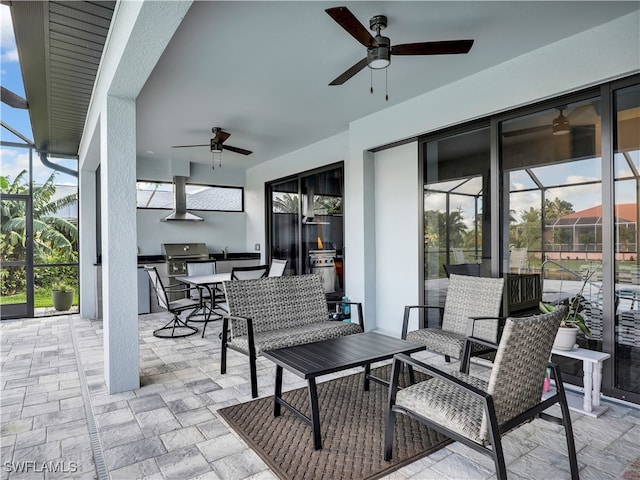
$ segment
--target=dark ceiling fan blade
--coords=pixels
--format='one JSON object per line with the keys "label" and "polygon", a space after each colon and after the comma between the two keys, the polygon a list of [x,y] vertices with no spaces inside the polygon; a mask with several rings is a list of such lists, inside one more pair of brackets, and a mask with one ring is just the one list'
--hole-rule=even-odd
{"label": "dark ceiling fan blade", "polygon": [[221,130],[218,130],[215,135],[213,139],[211,141],[214,143],[222,143],[227,140],[230,136],[230,134]]}
{"label": "dark ceiling fan blade", "polygon": [[363,25],[357,19],[350,11],[347,7],[343,6],[330,8],[325,10],[338,24],[359,42],[366,47],[378,47],[378,43],[375,39]]}
{"label": "dark ceiling fan blade", "polygon": [[391,47],[391,53],[394,55],[430,55],[453,54],[465,54],[469,52],[475,40],[455,40],[453,41],[448,41],[426,42],[396,45]]}
{"label": "dark ceiling fan blade", "polygon": [[552,125],[543,125],[541,126],[532,127],[511,131],[501,133],[505,137],[509,137],[527,134],[529,134],[547,131],[552,131]]}
{"label": "dark ceiling fan blade", "polygon": [[252,154],[252,151],[240,148],[227,145],[222,145],[222,148],[236,153],[244,155],[248,155]]}
{"label": "dark ceiling fan blade", "polygon": [[367,66],[367,58],[365,57],[335,79],[329,84],[330,86],[341,85]]}
{"label": "dark ceiling fan blade", "polygon": [[4,87],[1,87],[0,97],[2,102],[14,108],[23,109],[28,109],[28,104],[27,100],[8,89]]}
{"label": "dark ceiling fan blade", "polygon": [[197,147],[208,147],[211,145],[209,144],[202,144],[200,145],[185,145],[173,146],[170,148],[180,148]]}

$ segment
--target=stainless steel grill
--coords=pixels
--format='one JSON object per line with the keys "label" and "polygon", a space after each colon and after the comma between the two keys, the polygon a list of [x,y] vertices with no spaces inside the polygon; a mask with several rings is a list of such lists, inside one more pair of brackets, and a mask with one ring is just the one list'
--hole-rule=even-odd
{"label": "stainless steel grill", "polygon": [[311,273],[317,273],[321,276],[325,293],[334,293],[337,277],[335,266],[335,262],[336,250],[310,250],[309,255],[310,259]]}
{"label": "stainless steel grill", "polygon": [[[208,260],[209,254],[206,244],[202,243],[168,243],[162,245],[163,252],[166,260],[169,283],[169,288],[181,283],[174,279],[178,276],[182,276],[187,274],[186,263],[193,260]],[[171,300],[183,297],[185,295],[179,295],[175,294]]]}

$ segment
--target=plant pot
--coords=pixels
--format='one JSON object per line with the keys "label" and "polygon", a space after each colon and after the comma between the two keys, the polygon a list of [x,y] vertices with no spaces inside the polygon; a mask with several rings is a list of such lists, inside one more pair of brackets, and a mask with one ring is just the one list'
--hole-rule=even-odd
{"label": "plant pot", "polygon": [[559,327],[553,346],[554,349],[569,351],[573,350],[576,344],[576,340],[579,329],[576,327],[570,326],[572,327]]}
{"label": "plant pot", "polygon": [[73,302],[74,292],[73,290],[69,291],[52,290],[52,297],[53,303],[55,310],[60,311],[66,311],[70,309]]}

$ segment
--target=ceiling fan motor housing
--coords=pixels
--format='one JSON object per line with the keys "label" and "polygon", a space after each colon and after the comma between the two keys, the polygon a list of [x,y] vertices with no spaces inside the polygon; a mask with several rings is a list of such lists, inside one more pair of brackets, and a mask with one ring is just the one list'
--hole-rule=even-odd
{"label": "ceiling fan motor housing", "polygon": [[378,43],[378,47],[371,47],[367,49],[367,64],[370,69],[385,69],[390,63],[391,56],[390,53],[390,41],[388,37],[377,35],[375,38]]}

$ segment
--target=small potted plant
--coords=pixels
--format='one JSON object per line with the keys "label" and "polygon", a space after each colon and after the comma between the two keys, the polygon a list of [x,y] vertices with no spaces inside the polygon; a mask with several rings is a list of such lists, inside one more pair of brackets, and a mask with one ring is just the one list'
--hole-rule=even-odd
{"label": "small potted plant", "polygon": [[53,285],[52,290],[52,297],[53,303],[55,310],[60,311],[66,311],[70,309],[72,305],[74,296],[74,288],[63,282],[58,282]]}
{"label": "small potted plant", "polygon": [[[583,316],[581,313],[584,309],[583,302],[585,299],[583,295],[584,290],[587,283],[596,271],[588,272],[580,290],[571,300],[566,300],[559,303],[568,306],[567,312],[562,319],[552,348],[560,350],[573,350],[576,344],[577,335],[579,330],[589,339],[591,334]],[[557,306],[541,302],[540,301],[539,306],[541,313],[548,313],[553,311]]]}

